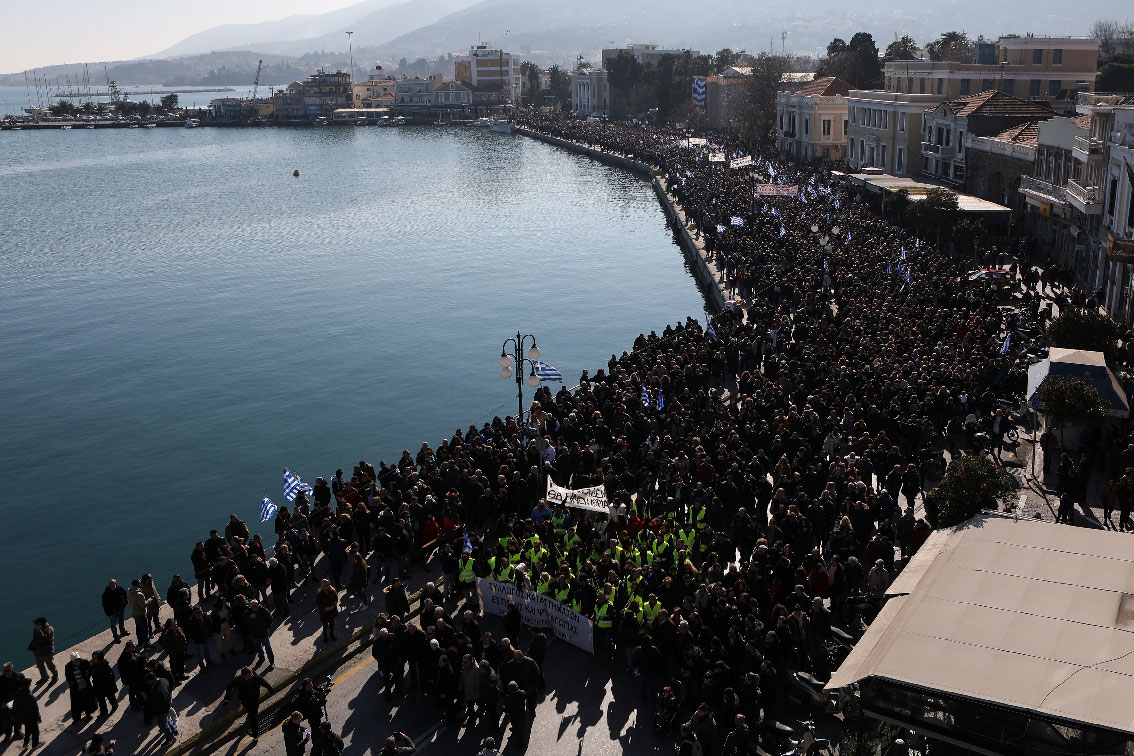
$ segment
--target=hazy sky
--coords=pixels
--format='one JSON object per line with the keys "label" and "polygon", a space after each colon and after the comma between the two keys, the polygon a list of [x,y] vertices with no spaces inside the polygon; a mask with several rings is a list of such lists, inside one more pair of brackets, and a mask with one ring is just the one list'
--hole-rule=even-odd
{"label": "hazy sky", "polygon": [[0,0],[0,73],[16,72],[39,66],[62,63],[130,59],[159,51],[193,33],[224,23],[250,23],[276,19],[299,13],[321,13],[354,4],[354,0]]}

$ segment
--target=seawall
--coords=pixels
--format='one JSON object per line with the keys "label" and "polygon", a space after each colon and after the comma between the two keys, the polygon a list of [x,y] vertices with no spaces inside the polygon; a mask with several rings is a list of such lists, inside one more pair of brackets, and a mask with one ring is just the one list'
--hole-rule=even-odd
{"label": "seawall", "polygon": [[721,311],[730,299],[726,276],[707,255],[702,244],[694,238],[690,230],[691,225],[677,200],[668,193],[660,176],[660,170],[645,163],[620,155],[607,152],[574,142],[517,126],[513,132],[586,156],[603,163],[629,170],[650,178],[656,195],[663,209],[673,225],[683,251],[695,276],[700,284],[713,311]]}

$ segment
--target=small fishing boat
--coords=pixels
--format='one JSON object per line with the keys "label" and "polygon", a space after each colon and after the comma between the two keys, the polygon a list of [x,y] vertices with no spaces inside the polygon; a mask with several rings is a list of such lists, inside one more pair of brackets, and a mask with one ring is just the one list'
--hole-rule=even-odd
{"label": "small fishing boat", "polygon": [[505,119],[498,119],[491,125],[491,131],[504,134],[512,134],[513,125]]}
{"label": "small fishing boat", "polygon": [[472,122],[471,125],[478,128],[488,128],[492,126],[492,122],[489,118],[485,117],[481,117]]}

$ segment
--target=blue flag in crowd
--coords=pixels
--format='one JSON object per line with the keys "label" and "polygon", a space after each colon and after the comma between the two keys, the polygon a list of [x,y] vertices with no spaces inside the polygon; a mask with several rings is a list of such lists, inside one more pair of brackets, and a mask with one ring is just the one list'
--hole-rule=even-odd
{"label": "blue flag in crowd", "polygon": [[845,241],[848,244],[850,244],[852,239],[851,234],[848,230]]}
{"label": "blue flag in crowd", "polygon": [[707,326],[706,332],[714,342],[718,339],[717,335],[710,321]]}
{"label": "blue flag in crowd", "polygon": [[904,248],[904,246],[901,247],[900,260],[905,261],[906,259],[906,252]]}
{"label": "blue flag in crowd", "polygon": [[829,268],[828,261],[824,258],[823,264],[823,268],[825,273],[829,272]]}
{"label": "blue flag in crowd", "polygon": [[1011,346],[1011,341],[1012,335],[1010,331],[1006,336],[1006,337],[999,351],[1000,355],[1006,354],[1010,350]]}
{"label": "blue flag in crowd", "polygon": [[550,382],[557,381],[562,382],[563,379],[560,371],[547,363],[537,360],[532,363],[535,374],[540,378],[541,382]]}
{"label": "blue flag in crowd", "polygon": [[717,234],[724,233],[726,229],[724,225],[717,224],[716,226],[716,230]]}
{"label": "blue flag in crowd", "polygon": [[299,491],[303,491],[307,495],[312,495],[313,491],[312,487],[304,482],[301,478],[285,468],[285,480],[284,497],[289,502],[294,502]]}
{"label": "blue flag in crowd", "polygon": [[741,217],[737,216],[731,216],[730,223],[734,226],[744,226],[744,221]]}
{"label": "blue flag in crowd", "polygon": [[664,409],[664,405],[665,407],[663,392],[661,388],[659,388],[657,398],[656,405],[655,405],[658,410]]}
{"label": "blue flag in crowd", "polygon": [[892,273],[892,265],[890,261],[887,261],[887,267],[886,271],[887,275],[891,275]]}
{"label": "blue flag in crowd", "polygon": [[467,531],[467,527],[463,529],[463,547],[464,551],[472,553],[472,545],[469,537]]}
{"label": "blue flag in crowd", "polygon": [[650,406],[650,401],[647,389],[643,385],[641,393],[641,401],[644,407],[649,408]]}
{"label": "blue flag in crowd", "polygon": [[905,269],[905,283],[908,284],[910,283],[910,274],[909,269]]}
{"label": "blue flag in crowd", "polygon": [[780,236],[781,237],[785,236],[787,232],[786,233],[786,229],[784,225],[781,225]]}
{"label": "blue flag in crowd", "polygon": [[272,503],[268,497],[264,497],[262,503],[260,518],[260,522],[266,522],[272,519],[275,515],[277,511],[277,507]]}

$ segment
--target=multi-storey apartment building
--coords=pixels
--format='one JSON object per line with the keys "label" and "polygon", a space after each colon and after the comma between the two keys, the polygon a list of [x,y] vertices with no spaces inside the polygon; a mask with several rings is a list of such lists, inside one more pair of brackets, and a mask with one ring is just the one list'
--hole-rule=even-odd
{"label": "multi-storey apartment building", "polygon": [[777,146],[780,156],[804,160],[818,159],[831,160],[843,160],[846,156],[848,121],[847,96],[851,88],[848,83],[836,77],[826,77],[808,83],[793,92],[777,92]]}
{"label": "multi-storey apartment building", "polygon": [[522,85],[519,60],[511,53],[484,44],[471,47],[468,55],[461,55],[454,58],[455,78],[463,83],[475,92],[502,91],[507,103],[520,104]]}

